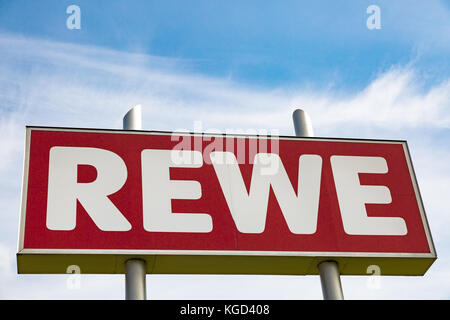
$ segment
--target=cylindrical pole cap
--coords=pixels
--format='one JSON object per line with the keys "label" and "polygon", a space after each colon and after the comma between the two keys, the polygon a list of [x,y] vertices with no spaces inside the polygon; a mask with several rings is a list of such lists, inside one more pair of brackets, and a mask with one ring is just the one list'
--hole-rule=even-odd
{"label": "cylindrical pole cap", "polygon": [[305,111],[301,109],[296,109],[293,113],[293,119],[295,131],[296,136],[303,137],[310,137],[314,136],[311,119]]}
{"label": "cylindrical pole cap", "polygon": [[141,130],[142,128],[142,110],[141,105],[136,105],[136,106],[129,110],[126,114],[123,119],[123,129],[126,130]]}

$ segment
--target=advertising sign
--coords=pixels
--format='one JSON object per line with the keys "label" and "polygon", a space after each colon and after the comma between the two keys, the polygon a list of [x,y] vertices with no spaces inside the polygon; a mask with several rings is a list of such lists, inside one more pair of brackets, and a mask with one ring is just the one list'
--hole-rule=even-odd
{"label": "advertising sign", "polygon": [[124,262],[132,256],[147,260],[147,273],[240,274],[318,274],[317,263],[329,259],[338,261],[341,274],[364,275],[375,265],[386,275],[423,275],[437,257],[435,252],[406,142],[395,141],[259,136],[61,128],[27,127],[23,190],[18,251],[18,273],[66,273],[67,266],[78,265],[83,273],[124,273]]}

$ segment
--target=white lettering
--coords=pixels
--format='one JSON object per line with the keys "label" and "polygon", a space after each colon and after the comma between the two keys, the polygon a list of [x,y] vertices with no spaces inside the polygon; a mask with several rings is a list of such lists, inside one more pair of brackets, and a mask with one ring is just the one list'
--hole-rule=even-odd
{"label": "white lettering", "polygon": [[[247,192],[235,155],[230,152],[213,152],[210,156],[231,214],[239,231],[245,233],[260,233],[264,232],[267,212],[270,187],[272,187],[286,221],[291,232],[297,234],[312,234],[316,232],[320,189],[322,158],[317,155],[302,155],[299,160],[298,189],[296,194],[294,190],[280,158],[277,154],[260,153],[255,156],[250,187],[251,191]],[[272,168],[277,167],[277,171],[270,175],[262,173],[262,158],[266,164],[270,161]],[[228,160],[222,162],[224,158]]]}
{"label": "white lettering", "polygon": [[331,162],[341,214],[345,232],[352,235],[404,235],[408,233],[404,219],[399,217],[368,217],[365,205],[366,203],[381,204],[388,204],[392,202],[390,191],[386,186],[361,186],[359,180],[358,173],[370,173],[383,174],[389,172],[385,158],[379,157],[337,156],[331,156]]}
{"label": "white lettering", "polygon": [[[76,225],[76,208],[78,200],[97,226],[104,231],[127,231],[131,229],[131,225],[107,196],[119,191],[127,179],[127,169],[123,160],[116,154],[110,151],[96,148],[74,147],[54,147],[50,148],[47,212],[46,225],[51,230],[73,230]],[[91,165],[97,170],[97,177],[95,181],[88,183],[77,183],[78,165]]]}

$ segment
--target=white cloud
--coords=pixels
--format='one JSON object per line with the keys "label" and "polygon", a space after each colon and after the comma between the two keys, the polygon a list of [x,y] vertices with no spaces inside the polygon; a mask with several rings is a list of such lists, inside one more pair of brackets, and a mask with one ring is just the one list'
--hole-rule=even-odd
{"label": "white cloud", "polygon": [[[28,121],[63,125],[120,126],[121,118],[127,107],[140,103],[144,106],[144,116],[150,128],[171,129],[175,123],[192,125],[193,120],[203,120],[207,125],[225,129],[227,125],[236,128],[278,128],[290,132],[291,125],[290,116],[294,106],[302,106],[311,114],[317,131],[329,133],[331,129],[341,125],[376,126],[383,129],[431,126],[446,128],[450,127],[450,81],[447,80],[428,90],[421,89],[421,83],[410,68],[397,68],[380,75],[364,90],[351,95],[341,96],[328,90],[318,90],[252,89],[226,80],[178,72],[177,69],[185,69],[187,62],[119,52],[100,48],[13,37],[4,34],[0,39],[0,46],[3,55],[0,67],[3,71],[0,80],[3,89],[0,93],[3,108],[21,113]],[[86,117],[88,110],[94,114],[103,113],[102,118]],[[39,112],[40,117],[28,116],[30,112],[34,115]],[[237,111],[241,116],[235,117]]]}
{"label": "white cloud", "polygon": [[367,88],[361,92],[349,98],[341,100],[327,101],[319,111],[321,115],[319,119],[321,125],[326,126],[346,125],[367,126],[375,126],[381,129],[394,129],[433,127],[450,128],[450,81],[448,80],[425,92],[421,90],[420,85],[412,70],[404,69],[394,69],[376,78]]}
{"label": "white cloud", "polygon": [[[181,128],[192,130],[194,121],[202,120],[204,129],[279,129],[281,134],[293,134],[291,114],[295,107],[304,107],[311,116],[316,134],[322,136],[335,136],[408,139],[438,251],[444,257],[450,253],[450,238],[446,235],[445,226],[449,223],[443,201],[450,186],[449,149],[436,144],[436,140],[448,142],[450,123],[450,78],[426,90],[417,78],[414,70],[408,67],[398,67],[379,75],[363,91],[344,94],[327,89],[283,88],[269,89],[244,86],[226,79],[218,79],[186,72],[190,62],[121,52],[100,48],[23,38],[8,34],[1,34],[0,39],[0,171],[2,178],[0,182],[2,221],[17,221],[22,165],[24,124],[83,127],[99,127],[120,128],[123,115],[129,107],[138,104],[143,106],[144,128],[162,130]],[[309,298],[321,298],[318,277],[246,276],[149,276],[149,295],[154,298],[240,298],[244,299]],[[0,225],[0,239],[6,247],[0,247],[0,258],[0,270],[10,270],[0,273],[0,282],[8,285],[8,291],[0,291],[3,298],[123,298],[123,276],[83,276],[82,289],[70,292],[65,286],[65,276],[15,276],[14,255],[17,225],[10,222]],[[382,290],[370,291],[365,287],[366,279],[359,277],[343,278],[347,298],[449,297],[450,293],[447,287],[441,285],[450,267],[448,259],[439,259],[425,278],[383,278]]]}

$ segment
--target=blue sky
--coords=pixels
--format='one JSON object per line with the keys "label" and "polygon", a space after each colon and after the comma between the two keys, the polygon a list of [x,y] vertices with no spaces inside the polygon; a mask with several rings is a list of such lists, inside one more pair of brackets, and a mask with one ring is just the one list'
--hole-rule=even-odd
{"label": "blue sky", "polygon": [[[122,276],[83,275],[80,290],[67,290],[65,275],[57,276],[15,275],[15,256],[22,170],[24,125],[121,128],[122,117],[131,106],[142,104],[144,129],[192,131],[195,121],[201,121],[205,130],[216,131],[273,129],[284,135],[293,135],[291,113],[297,107],[302,107],[311,115],[316,136],[403,139],[408,141],[439,258],[424,278],[386,277],[378,290],[369,289],[365,277],[343,277],[344,294],[349,298],[450,298],[450,238],[446,231],[450,218],[442,199],[447,199],[450,186],[450,62],[450,1],[443,1],[216,1],[0,1],[0,160],[0,298],[123,298],[124,281]],[[206,276],[152,276],[148,277],[149,295],[154,298],[321,299],[318,277]],[[66,29],[66,8],[73,3],[81,8],[81,30]],[[374,3],[381,9],[381,30],[368,30],[366,8]]]}
{"label": "blue sky", "polygon": [[[238,81],[260,86],[288,85],[295,86],[307,84],[322,87],[327,85],[331,79],[337,88],[361,88],[367,85],[375,75],[388,69],[393,65],[405,65],[411,62],[424,73],[432,72],[434,76],[426,79],[432,82],[436,78],[448,74],[450,66],[447,58],[450,51],[450,30],[448,26],[448,1],[330,1],[281,1],[213,1],[209,0],[189,1],[76,1],[48,1],[0,1],[0,30],[52,40],[105,47],[113,49],[182,59],[185,67],[189,70],[217,76],[229,76]],[[82,14],[82,30],[71,30],[64,28],[67,17],[65,10],[67,6],[74,3],[80,6]],[[370,30],[365,27],[368,16],[365,9],[373,3],[381,8],[382,26],[381,30]]]}

